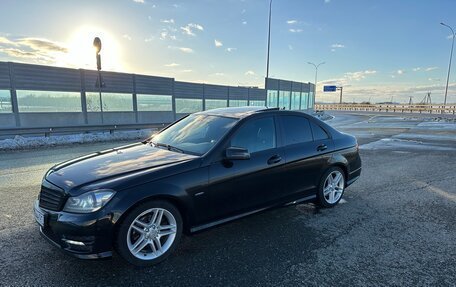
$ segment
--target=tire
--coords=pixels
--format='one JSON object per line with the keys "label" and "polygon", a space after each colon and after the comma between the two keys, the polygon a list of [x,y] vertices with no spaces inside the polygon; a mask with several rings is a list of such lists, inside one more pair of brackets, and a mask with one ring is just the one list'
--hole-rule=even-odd
{"label": "tire", "polygon": [[318,188],[317,199],[317,204],[323,207],[327,208],[334,207],[341,199],[343,195],[345,188],[345,184],[346,180],[344,171],[338,167],[331,167],[324,173],[322,177]]}
{"label": "tire", "polygon": [[158,200],[152,200],[141,204],[135,208],[128,214],[119,227],[116,237],[115,247],[117,251],[125,260],[134,265],[140,267],[145,267],[154,265],[159,263],[166,259],[175,249],[178,244],[182,234],[183,227],[183,223],[181,215],[178,209],[172,204],[166,201]]}

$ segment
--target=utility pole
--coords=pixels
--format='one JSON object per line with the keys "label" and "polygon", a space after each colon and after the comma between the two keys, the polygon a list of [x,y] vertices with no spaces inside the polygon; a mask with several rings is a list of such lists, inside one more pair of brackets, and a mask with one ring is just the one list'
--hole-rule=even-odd
{"label": "utility pole", "polygon": [[[449,64],[447,78],[445,93],[444,100],[444,105],[446,105],[447,101],[447,95],[448,91],[449,79],[450,75],[452,58],[454,45],[454,41],[456,36],[454,31],[452,27],[444,23],[439,23],[442,25],[450,29],[452,33],[452,44],[451,48]],[[443,114],[443,109],[442,112]]]}
{"label": "utility pole", "polygon": [[266,78],[269,78],[269,65],[270,49],[270,45],[271,27],[271,22],[272,4],[272,0],[270,0],[269,7],[269,20],[268,35],[268,39],[267,56],[267,65]]}

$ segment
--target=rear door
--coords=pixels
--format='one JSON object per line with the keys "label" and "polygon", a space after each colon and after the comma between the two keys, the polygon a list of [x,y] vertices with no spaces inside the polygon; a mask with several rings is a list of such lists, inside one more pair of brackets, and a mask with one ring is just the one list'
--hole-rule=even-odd
{"label": "rear door", "polygon": [[283,137],[284,151],[287,162],[286,166],[287,170],[286,175],[283,180],[286,194],[289,200],[293,200],[314,194],[321,175],[323,171],[327,166],[332,148],[331,141],[328,136],[318,135],[319,140],[314,140],[313,129],[317,132],[322,132],[316,127],[312,128],[315,124],[304,116],[294,115],[282,115],[279,119]]}

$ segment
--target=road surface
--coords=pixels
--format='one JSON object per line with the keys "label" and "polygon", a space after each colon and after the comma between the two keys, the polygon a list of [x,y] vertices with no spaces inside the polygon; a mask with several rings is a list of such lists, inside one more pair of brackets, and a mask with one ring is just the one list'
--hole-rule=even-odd
{"label": "road surface", "polygon": [[366,114],[358,115],[338,112],[330,123],[339,129],[356,135],[360,143],[363,168],[362,177],[345,191],[344,202],[331,209],[320,209],[312,204],[304,204],[267,211],[191,236],[184,237],[176,253],[160,265],[151,268],[139,269],[128,265],[118,257],[101,261],[84,261],[67,256],[47,243],[40,235],[32,214],[32,205],[38,194],[41,179],[45,171],[55,163],[94,151],[124,144],[119,142],[64,146],[35,150],[0,153],[0,286],[7,286],[263,286],[323,286],[346,285],[354,286],[419,285],[456,286],[456,176],[456,124],[449,122],[425,122],[421,119]]}

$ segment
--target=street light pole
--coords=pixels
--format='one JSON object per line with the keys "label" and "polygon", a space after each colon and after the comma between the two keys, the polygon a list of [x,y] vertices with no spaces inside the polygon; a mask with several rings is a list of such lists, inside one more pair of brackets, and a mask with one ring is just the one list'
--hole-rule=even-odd
{"label": "street light pole", "polygon": [[445,93],[444,101],[444,105],[446,105],[447,101],[447,95],[448,91],[449,79],[450,75],[452,58],[454,45],[455,35],[455,33],[452,27],[444,23],[439,23],[442,25],[449,28],[451,30],[452,34],[452,44],[451,48],[449,64],[447,78]]}
{"label": "street light pole", "polygon": [[315,68],[315,74],[314,91],[314,99],[316,99],[317,89],[316,90],[317,80],[318,70],[319,66],[325,64],[325,62],[322,62],[317,65],[311,62],[306,62],[309,64],[314,66]]}
{"label": "street light pole", "polygon": [[266,78],[269,78],[269,62],[270,48],[270,44],[271,26],[271,20],[272,4],[272,0],[270,0],[269,7],[269,19],[268,36],[268,40],[267,57],[267,65]]}
{"label": "street light pole", "polygon": [[98,78],[99,98],[100,105],[101,121],[102,125],[104,122],[103,108],[102,95],[102,85],[101,66],[101,57],[100,53],[102,45],[101,43],[101,39],[99,37],[95,37],[93,43],[93,45],[95,49],[96,54],[96,58],[98,74]]}

